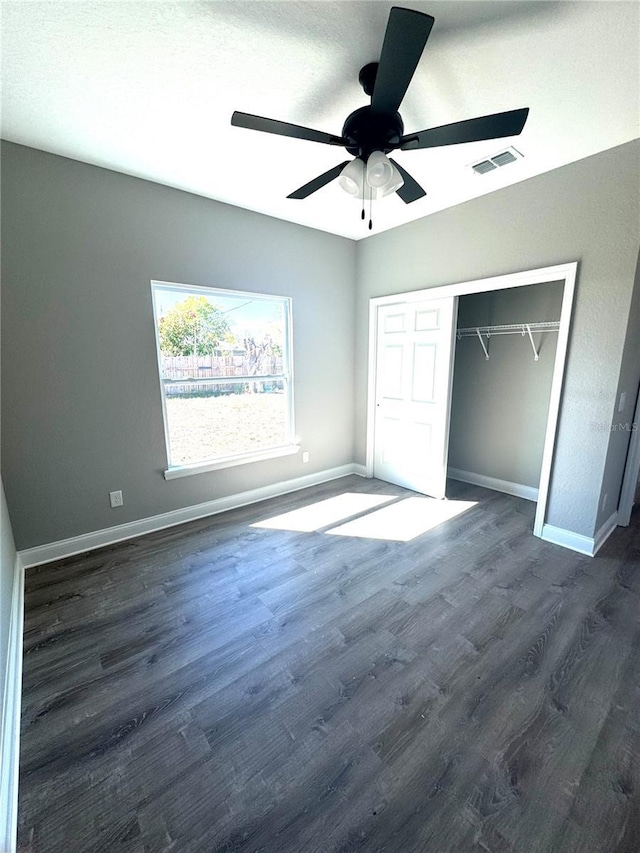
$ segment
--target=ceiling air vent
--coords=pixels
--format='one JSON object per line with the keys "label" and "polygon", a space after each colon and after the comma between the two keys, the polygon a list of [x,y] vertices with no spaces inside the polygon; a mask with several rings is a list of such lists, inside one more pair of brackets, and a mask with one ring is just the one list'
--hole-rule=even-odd
{"label": "ceiling air vent", "polygon": [[491,158],[491,162],[492,162],[497,166],[502,166],[515,161],[517,159],[511,151],[507,150]]}
{"label": "ceiling air vent", "polygon": [[472,167],[475,172],[479,174],[483,174],[496,169],[498,166],[489,160],[484,160],[480,162],[473,165]]}
{"label": "ceiling air vent", "polygon": [[489,158],[472,165],[472,170],[478,174],[484,174],[515,161],[523,156],[517,149],[511,147]]}

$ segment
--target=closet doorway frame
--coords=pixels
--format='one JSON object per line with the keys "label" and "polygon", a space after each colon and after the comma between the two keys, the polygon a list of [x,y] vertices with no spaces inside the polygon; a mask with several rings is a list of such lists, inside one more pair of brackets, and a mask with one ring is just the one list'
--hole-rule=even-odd
{"label": "closet doorway frame", "polygon": [[640,430],[638,426],[640,422],[640,387],[639,389],[632,423],[635,428],[632,432],[629,444],[618,509],[617,525],[626,527],[630,525],[632,511],[635,504],[635,496],[638,486],[640,471]]}
{"label": "closet doorway frame", "polygon": [[366,463],[366,477],[373,478],[374,464],[374,445],[375,395],[377,372],[376,356],[377,352],[378,312],[380,308],[387,305],[496,291],[553,282],[563,282],[563,295],[549,405],[533,534],[538,537],[543,538],[551,477],[553,467],[562,392],[564,383],[578,266],[578,261],[551,266],[485,278],[377,297],[372,297],[369,302],[369,334]]}

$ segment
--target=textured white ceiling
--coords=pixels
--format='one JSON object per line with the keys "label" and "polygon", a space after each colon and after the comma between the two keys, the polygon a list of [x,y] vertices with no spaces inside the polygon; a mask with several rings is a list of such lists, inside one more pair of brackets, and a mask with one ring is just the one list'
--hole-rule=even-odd
{"label": "textured white ceiling", "polygon": [[[342,149],[230,127],[233,109],[339,133],[347,114],[368,102],[357,80],[360,67],[378,59],[391,3],[383,0],[211,2],[12,2],[2,1],[2,135],[5,139],[176,187],[229,203],[355,239],[368,236],[358,202],[344,194],[334,182],[304,201],[286,200],[286,194],[345,159]],[[466,2],[396,2],[435,16],[435,25],[400,112],[407,132],[528,105],[531,111],[523,133],[517,138],[393,154],[427,190],[427,197],[406,206],[396,195],[374,204],[374,234],[620,144],[640,136],[640,5],[636,2]],[[482,177],[470,172],[470,164],[500,151],[514,143],[525,158]]]}

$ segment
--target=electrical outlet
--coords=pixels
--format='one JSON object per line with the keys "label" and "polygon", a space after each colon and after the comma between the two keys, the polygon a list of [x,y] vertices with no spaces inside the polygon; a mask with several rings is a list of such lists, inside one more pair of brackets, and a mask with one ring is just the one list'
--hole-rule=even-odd
{"label": "electrical outlet", "polygon": [[123,495],[121,490],[109,492],[110,506],[113,508],[123,506]]}
{"label": "electrical outlet", "polygon": [[304,451],[302,455],[302,460],[303,464],[309,463],[310,455],[308,451]]}

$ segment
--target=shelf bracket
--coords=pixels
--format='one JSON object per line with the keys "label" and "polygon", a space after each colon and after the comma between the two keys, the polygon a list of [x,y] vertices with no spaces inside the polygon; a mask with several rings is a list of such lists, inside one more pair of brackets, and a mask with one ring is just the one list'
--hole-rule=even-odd
{"label": "shelf bracket", "polygon": [[485,359],[489,361],[489,355],[488,351],[481,334],[479,328],[476,329],[476,330],[478,338],[481,344],[483,350],[485,354]]}
{"label": "shelf bracket", "polygon": [[523,328],[522,334],[525,335],[525,327],[528,334],[534,355],[534,360],[537,361],[539,360],[539,354],[536,348],[532,335],[530,327],[527,323]]}

